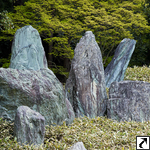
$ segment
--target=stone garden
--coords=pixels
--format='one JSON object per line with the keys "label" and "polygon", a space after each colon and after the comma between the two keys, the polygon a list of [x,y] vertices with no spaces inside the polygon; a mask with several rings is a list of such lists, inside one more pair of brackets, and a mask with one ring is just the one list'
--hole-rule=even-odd
{"label": "stone garden", "polygon": [[[44,49],[38,31],[31,26],[26,26],[16,31],[12,46],[12,53],[10,66],[6,69],[0,67],[0,117],[8,121],[14,122],[14,135],[16,136],[18,143],[23,144],[23,143],[39,145],[43,143],[45,132],[45,125],[61,125],[65,121],[67,125],[71,124],[75,118],[86,116],[90,118],[104,116],[117,121],[135,121],[137,122],[150,121],[150,83],[139,81],[123,81],[125,72],[127,68],[136,44],[136,40],[127,39],[123,39],[116,49],[113,59],[104,71],[101,52],[94,35],[91,31],[87,31],[83,37],[81,38],[74,51],[74,57],[71,64],[71,69],[64,89],[62,84],[48,67]],[[68,150],[86,150],[82,142],[77,142]],[[107,96],[106,87],[109,88],[109,97]]]}

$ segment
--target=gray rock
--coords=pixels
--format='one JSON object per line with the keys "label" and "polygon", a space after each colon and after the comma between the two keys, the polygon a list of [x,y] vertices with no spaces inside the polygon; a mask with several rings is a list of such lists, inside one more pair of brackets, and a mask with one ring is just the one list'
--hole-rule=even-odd
{"label": "gray rock", "polygon": [[67,150],[86,150],[86,148],[84,146],[83,142],[78,142],[76,143],[70,148]]}
{"label": "gray rock", "polygon": [[14,121],[15,114],[18,107],[23,105],[29,107],[34,110],[38,112],[45,117],[46,125],[51,125],[54,123],[59,124],[59,125],[63,123],[63,121],[69,121],[68,114],[68,112],[65,99],[65,95],[64,91],[63,86],[59,81],[51,70],[47,69],[42,69],[38,71],[30,70],[19,70],[8,68],[9,69],[0,68],[0,117],[2,117],[7,120]]}
{"label": "gray rock", "polygon": [[32,144],[37,146],[43,144],[44,140],[45,132],[45,120],[43,116],[39,113],[32,110],[29,107],[25,106],[22,106],[18,107],[15,118],[14,127],[14,134],[17,139],[17,141],[20,145],[25,144]]}
{"label": "gray rock", "polygon": [[72,106],[68,99],[66,97],[66,104],[68,112],[68,114],[69,120],[68,118],[68,123],[71,124],[75,118],[75,114]]}
{"label": "gray rock", "polygon": [[44,48],[43,48],[40,36],[37,30],[35,29],[30,25],[29,26],[25,26],[20,29],[17,30],[15,34],[12,46],[12,53],[10,65],[9,67],[15,69],[23,70],[24,69],[39,70],[44,68],[48,68],[47,65],[47,61],[45,55]]}
{"label": "gray rock", "polygon": [[148,121],[150,121],[150,83],[145,82],[141,81],[124,81],[120,82],[113,82],[110,87],[109,92],[109,99],[107,103],[107,112],[108,118],[110,118],[119,121],[131,121],[131,120],[139,122]]}
{"label": "gray rock", "polygon": [[125,72],[129,63],[130,60],[133,52],[135,48],[136,41],[134,40],[128,39],[126,38],[121,41],[121,42],[118,46],[115,52],[114,56],[112,60],[108,65],[105,70],[105,78],[106,86],[109,88],[111,84],[111,83],[116,81],[118,82],[123,81]]}
{"label": "gray rock", "polygon": [[[36,111],[40,113],[45,117],[46,125],[59,124],[59,125],[66,121],[66,123],[71,123],[71,120],[73,120],[73,116],[69,116],[69,112],[71,108],[71,104],[69,104],[65,99],[65,95],[63,87],[52,71],[47,68],[47,62],[44,51],[38,31],[30,26],[26,26],[16,31],[15,35],[12,48],[12,52],[10,68],[6,69],[0,67],[0,117],[1,117],[7,120],[14,121],[15,114],[18,107],[23,105],[27,106]],[[66,102],[68,103],[66,107]]]}
{"label": "gray rock", "polygon": [[95,39],[94,35],[91,31],[87,31],[84,36],[80,39],[80,41],[77,45],[74,52],[74,57],[71,64],[71,69],[69,74],[69,78],[67,80],[65,89],[66,91],[66,96],[67,98],[71,103],[73,107],[75,114],[76,117],[84,116],[85,115],[92,118],[96,116],[102,116],[105,114],[106,110],[106,103],[107,97],[105,85],[104,72],[101,53],[100,49]]}

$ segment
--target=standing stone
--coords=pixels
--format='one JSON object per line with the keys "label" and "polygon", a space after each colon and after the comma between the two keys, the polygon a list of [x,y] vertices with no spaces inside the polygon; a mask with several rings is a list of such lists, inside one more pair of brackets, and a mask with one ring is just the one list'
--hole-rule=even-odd
{"label": "standing stone", "polygon": [[48,68],[47,63],[47,61],[45,55],[44,48],[43,48],[40,36],[37,30],[35,29],[30,25],[29,25],[21,28],[16,31],[12,45],[12,49],[11,62],[9,68],[17,69],[21,70],[25,69],[38,70],[45,68]]}
{"label": "standing stone", "polygon": [[110,87],[109,92],[109,99],[107,103],[107,112],[108,118],[110,118],[119,121],[131,121],[131,120],[139,122],[148,121],[150,121],[150,83],[141,81],[123,81],[121,82],[113,82]]}
{"label": "standing stone", "polygon": [[29,144],[40,145],[44,142],[45,130],[45,120],[43,116],[39,113],[32,110],[29,107],[25,106],[21,106],[19,107],[18,107],[15,118],[14,127],[14,134],[17,139],[17,142],[22,145],[23,144]]}
{"label": "standing stone", "polygon": [[68,123],[71,124],[75,118],[75,114],[72,106],[68,99],[66,97],[66,104],[68,112],[68,114],[69,120],[68,118]]}
{"label": "standing stone", "polygon": [[[60,82],[56,77],[52,71],[47,68],[47,63],[43,47],[37,30],[36,30],[30,26],[26,26],[16,31],[14,39],[12,49],[12,56],[11,61],[10,68],[5,69],[0,67],[0,118],[3,118],[7,120],[14,121],[16,111],[18,107],[23,105],[29,107],[34,110],[38,112],[45,117],[45,124],[48,125],[58,124],[59,125],[63,124],[63,121],[66,121],[67,124],[73,122],[73,116],[69,116],[69,112],[71,109],[68,101],[66,105],[65,93],[63,87],[63,86]],[[32,53],[34,55],[32,58]]]}
{"label": "standing stone", "polygon": [[121,42],[118,46],[115,52],[114,56],[112,60],[108,65],[105,70],[105,77],[106,87],[108,87],[109,88],[112,82],[116,81],[118,82],[123,81],[125,72],[129,63],[130,60],[133,52],[135,48],[136,41],[134,40],[128,39],[126,38],[121,41]]}
{"label": "standing stone", "polygon": [[80,39],[80,41],[77,45],[74,52],[74,57],[71,64],[71,69],[69,75],[69,77],[66,83],[66,96],[71,103],[73,107],[76,117],[83,116],[85,115],[92,118],[96,116],[102,116],[105,114],[106,110],[106,102],[107,98],[105,86],[104,71],[102,60],[101,52],[94,35],[91,31],[87,31],[84,36]]}
{"label": "standing stone", "polygon": [[86,150],[86,148],[84,146],[83,142],[78,142],[76,143],[70,148],[67,150]]}

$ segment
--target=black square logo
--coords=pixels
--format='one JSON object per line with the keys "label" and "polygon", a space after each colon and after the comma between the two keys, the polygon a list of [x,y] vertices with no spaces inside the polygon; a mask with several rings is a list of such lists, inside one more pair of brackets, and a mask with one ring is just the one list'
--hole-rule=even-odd
{"label": "black square logo", "polygon": [[143,150],[141,149],[146,150],[150,150],[150,136],[136,136],[136,150]]}

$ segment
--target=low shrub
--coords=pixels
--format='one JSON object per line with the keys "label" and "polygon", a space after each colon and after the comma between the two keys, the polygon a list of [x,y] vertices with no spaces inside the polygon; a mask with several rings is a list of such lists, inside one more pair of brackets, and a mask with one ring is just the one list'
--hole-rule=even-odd
{"label": "low shrub", "polygon": [[[32,150],[66,150],[74,144],[74,143],[82,141],[84,145],[87,150],[136,150],[136,136],[150,136],[150,121],[146,122],[133,122],[135,121],[127,122],[118,122],[114,120],[109,119],[105,117],[98,117],[91,119],[87,117],[82,118],[75,118],[74,122],[70,126],[66,126],[65,122],[60,126],[46,126],[46,131],[45,136],[44,145],[37,148],[33,146],[26,145],[20,146],[17,142],[13,135],[13,123],[7,122],[0,119],[0,146],[2,150],[27,150],[25,149]],[[125,75],[125,80],[136,80],[150,82],[150,67],[142,66],[144,67],[139,67],[135,66],[134,68],[127,68]]]}
{"label": "low shrub", "polygon": [[150,65],[149,67],[145,66],[141,67],[136,66],[132,67],[134,68],[128,67],[125,73],[124,81],[125,80],[129,80],[142,81],[149,82],[150,84]]}

